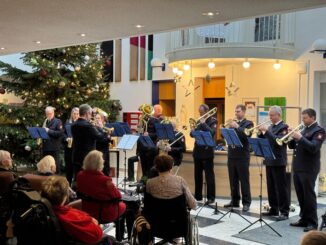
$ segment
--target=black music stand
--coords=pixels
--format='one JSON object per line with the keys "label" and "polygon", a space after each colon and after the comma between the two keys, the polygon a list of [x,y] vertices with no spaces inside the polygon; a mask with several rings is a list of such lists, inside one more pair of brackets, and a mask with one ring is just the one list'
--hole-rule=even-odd
{"label": "black music stand", "polygon": [[155,123],[155,127],[156,133],[158,137],[159,140],[171,140],[171,141],[175,139],[175,136],[172,124],[167,124]]}
{"label": "black music stand", "polygon": [[[222,128],[221,131],[222,136],[224,137],[227,143],[227,145],[232,147],[233,148],[238,147],[242,148],[243,146],[235,130],[236,129],[230,129]],[[232,206],[231,207],[226,213],[221,216],[216,222],[217,223],[228,214],[234,213],[238,215],[245,220],[251,224],[251,222],[242,215],[234,210],[233,204],[232,200],[231,202]]]}
{"label": "black music stand", "polygon": [[[249,138],[248,140],[256,156],[265,158],[266,159],[275,159],[275,157],[270,146],[268,139],[262,138]],[[279,236],[281,237],[283,236],[279,233],[266,222],[262,217],[262,167],[263,161],[261,161],[260,174],[260,196],[259,194],[260,201],[260,210],[259,219],[252,223],[248,226],[239,232],[240,233],[246,230],[258,222],[260,222],[260,223],[262,227],[262,222],[263,223],[267,226]]]}
{"label": "black music stand", "polygon": [[124,191],[126,194],[126,184],[127,180],[126,175],[127,175],[126,170],[126,160],[127,162],[126,154],[126,150],[132,150],[134,146],[138,140],[139,136],[135,135],[127,134],[125,134],[121,139],[118,144],[117,147],[117,149],[122,150],[124,151],[125,159],[124,157],[125,163],[125,176],[123,180],[124,184]]}
{"label": "black music stand", "polygon": [[[215,143],[210,132],[206,131],[194,131],[190,134],[195,138],[195,143],[200,146],[206,146],[215,148]],[[222,212],[218,210],[216,201],[215,203],[215,207],[211,206],[206,202],[204,200],[204,204],[198,212],[196,216],[200,213],[204,206],[207,206],[213,209],[214,209],[214,214],[222,213],[223,214]],[[207,184],[206,179],[204,174],[204,181],[203,181],[206,199],[207,199]]]}
{"label": "black music stand", "polygon": [[105,126],[109,128],[114,128],[114,130],[111,135],[111,136],[116,137],[121,137],[126,134],[126,132],[122,124],[117,122],[115,123],[107,123]]}

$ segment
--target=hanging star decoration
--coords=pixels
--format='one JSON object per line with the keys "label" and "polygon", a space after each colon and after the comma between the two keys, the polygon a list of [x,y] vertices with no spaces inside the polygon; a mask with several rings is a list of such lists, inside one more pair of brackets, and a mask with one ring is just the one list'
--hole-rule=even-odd
{"label": "hanging star decoration", "polygon": [[225,87],[228,96],[236,95],[237,91],[240,89],[238,85],[235,83],[233,78],[234,76],[233,77],[234,73],[234,69],[232,66],[232,80],[229,85]]}

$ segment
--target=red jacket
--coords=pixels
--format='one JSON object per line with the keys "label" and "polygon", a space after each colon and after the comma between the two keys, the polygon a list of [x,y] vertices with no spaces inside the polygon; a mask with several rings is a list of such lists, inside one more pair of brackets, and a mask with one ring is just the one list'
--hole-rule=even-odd
{"label": "red jacket", "polygon": [[95,224],[90,216],[86,213],[82,211],[66,206],[53,206],[54,212],[63,228],[70,237],[84,243],[89,244],[94,244],[99,242],[102,238],[103,232],[100,226]]}
{"label": "red jacket", "polygon": [[[112,178],[104,175],[102,172],[98,171],[85,170],[78,173],[77,178],[77,190],[83,194],[84,194],[98,200],[106,200],[119,199],[122,197],[120,192],[115,186],[112,181]],[[98,220],[104,223],[110,222],[114,221],[125,212],[126,207],[124,203],[99,203],[82,200],[82,210],[86,212]],[[101,211],[101,217],[99,216]]]}

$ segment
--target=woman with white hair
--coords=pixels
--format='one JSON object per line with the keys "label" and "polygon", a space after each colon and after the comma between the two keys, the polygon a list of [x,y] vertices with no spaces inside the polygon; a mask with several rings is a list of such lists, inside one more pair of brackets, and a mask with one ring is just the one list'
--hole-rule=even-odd
{"label": "woman with white hair", "polygon": [[4,150],[0,150],[0,196],[6,192],[9,188],[10,184],[14,181],[16,177],[14,173],[12,171],[11,173],[12,164],[12,160],[10,152]]}
{"label": "woman with white hair", "polygon": [[46,176],[50,176],[56,173],[56,167],[55,160],[52,156],[48,155],[44,157],[37,163],[37,167],[38,175]]}
{"label": "woman with white hair", "polygon": [[100,151],[94,150],[87,154],[83,162],[83,171],[79,172],[77,176],[77,192],[84,196],[86,196],[88,200],[82,200],[82,210],[86,212],[102,223],[107,223],[115,221],[117,229],[116,230],[116,239],[120,241],[123,237],[124,225],[124,220],[118,221],[120,216],[124,214],[127,206],[122,202],[118,202],[116,201],[122,197],[120,192],[112,182],[112,178],[104,175],[102,171],[104,166],[103,154]]}

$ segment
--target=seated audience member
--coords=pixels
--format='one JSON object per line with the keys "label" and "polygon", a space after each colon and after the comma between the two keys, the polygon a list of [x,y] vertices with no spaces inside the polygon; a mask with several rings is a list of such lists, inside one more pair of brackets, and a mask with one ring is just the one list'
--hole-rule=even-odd
{"label": "seated audience member", "polygon": [[326,232],[324,231],[311,231],[307,233],[303,236],[301,243],[301,245],[322,245],[326,244]]}
{"label": "seated audience member", "polygon": [[83,162],[83,171],[79,172],[77,176],[77,192],[84,196],[92,198],[94,200],[82,200],[82,209],[93,217],[98,219],[102,223],[107,223],[115,221],[117,229],[116,230],[116,239],[120,241],[123,237],[124,225],[124,220],[120,217],[125,213],[126,205],[122,202],[116,201],[122,197],[120,192],[113,183],[111,177],[104,175],[102,171],[104,162],[103,155],[100,151],[93,150],[86,156]]}
{"label": "seated audience member", "polygon": [[45,176],[50,176],[55,174],[56,172],[56,167],[55,160],[52,156],[48,155],[44,157],[37,163],[37,167],[38,175]]}
{"label": "seated audience member", "polygon": [[68,197],[69,184],[66,178],[59,176],[49,176],[43,184],[41,195],[49,200],[53,207],[54,212],[58,219],[63,229],[72,239],[88,244],[93,244],[97,243],[102,240],[103,233],[101,228],[96,220],[84,212],[64,205]]}
{"label": "seated audience member", "polygon": [[0,150],[0,196],[6,192],[9,188],[11,183],[16,179],[16,175],[11,171],[12,167],[12,159],[9,151]]}
{"label": "seated audience member", "polygon": [[171,174],[171,170],[173,166],[173,158],[168,155],[160,155],[155,157],[154,164],[159,173],[159,176],[153,178],[148,180],[146,184],[146,192],[150,194],[156,198],[166,199],[170,199],[175,198],[183,194],[185,195],[187,202],[188,207],[195,210],[196,205],[196,201],[190,191],[185,181],[182,177]]}

